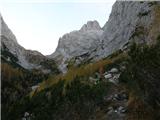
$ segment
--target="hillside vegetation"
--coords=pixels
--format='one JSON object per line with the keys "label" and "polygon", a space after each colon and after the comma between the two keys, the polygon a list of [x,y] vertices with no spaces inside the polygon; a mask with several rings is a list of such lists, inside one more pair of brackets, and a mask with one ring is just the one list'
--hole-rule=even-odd
{"label": "hillside vegetation", "polygon": [[[119,52],[116,52],[110,56],[106,58],[94,63],[90,63],[78,66],[79,67],[74,67],[74,66],[69,69],[66,74],[60,74],[56,76],[51,76],[45,81],[44,81],[38,85],[40,85],[40,86],[36,91],[37,92],[38,92],[46,88],[50,87],[56,83],[61,80],[63,80],[68,84],[73,80],[78,77],[83,77],[88,78],[88,77],[93,75],[95,72],[99,72],[101,68],[102,69],[105,69],[103,70],[104,72],[106,68],[107,69],[111,68],[110,65],[117,63],[126,59],[126,55],[128,54],[124,53],[117,51]],[[33,91],[31,94],[31,96],[33,95],[35,91]]]}
{"label": "hillside vegetation", "polygon": [[[55,77],[50,76],[47,80],[41,83],[39,88],[35,91],[33,91],[31,96],[27,96],[13,104],[8,115],[7,120],[15,120],[23,118],[23,117],[26,112],[29,113],[29,119],[38,120],[43,120],[41,119],[50,120],[52,119],[57,120],[69,120],[90,120],[90,119],[94,120],[115,119],[112,115],[112,117],[108,117],[108,110],[109,106],[115,106],[121,102],[108,102],[104,99],[106,96],[114,94],[115,91],[124,91],[128,94],[128,98],[126,102],[127,108],[125,115],[125,119],[134,120],[158,120],[160,113],[160,88],[159,90],[160,82],[160,43],[158,39],[157,44],[150,46],[133,44],[128,51],[129,52],[114,54],[107,58],[103,60],[99,61],[95,63],[91,63],[83,65],[77,68],[76,67],[72,68],[64,75],[59,75]],[[102,66],[105,72],[114,67],[120,68],[125,62],[126,68],[123,72],[122,70],[120,76],[118,85],[105,81],[100,79],[98,83],[94,84],[89,82],[89,77],[92,76],[102,68]]]}

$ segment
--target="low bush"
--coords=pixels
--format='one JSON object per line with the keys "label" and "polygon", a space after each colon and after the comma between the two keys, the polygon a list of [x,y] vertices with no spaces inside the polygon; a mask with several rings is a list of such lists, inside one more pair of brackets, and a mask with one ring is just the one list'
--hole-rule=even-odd
{"label": "low bush", "polygon": [[[99,107],[103,106],[103,97],[106,95],[110,88],[110,85],[105,83],[101,82],[96,85],[91,86],[83,82],[83,78],[77,77],[70,83],[72,84],[67,84],[67,86],[65,86],[65,82],[66,81],[62,80],[52,86],[51,88],[45,89],[36,94],[31,98],[28,97],[24,99],[23,98],[21,102],[17,102],[10,113],[13,113],[8,116],[13,116],[8,119],[12,120],[12,118],[16,119],[20,119],[26,111],[30,113],[32,113],[32,119],[37,120],[43,120],[41,119],[49,120],[53,119],[57,120],[61,119],[66,120],[70,119],[71,120],[80,119],[86,120],[95,113],[95,109],[99,106]],[[65,91],[64,93],[64,89],[65,87]]]}
{"label": "low bush", "polygon": [[[154,120],[159,117],[159,113],[160,107],[159,102],[160,104],[160,73],[160,42],[158,39],[157,44],[150,46],[142,45],[138,45],[134,44],[132,45],[128,54],[129,55],[128,64],[126,70],[121,74],[120,78],[120,82],[125,85],[127,89],[131,92],[133,98],[134,97],[135,97],[137,102],[142,101],[139,103],[143,103],[143,107],[139,107],[139,110],[143,109],[144,114],[140,114],[143,116],[145,116],[146,112],[151,111],[153,111],[157,113],[155,114],[151,114],[155,117],[151,118]],[[132,108],[133,112],[134,110],[135,105],[129,104],[129,108],[130,106],[134,106]],[[138,112],[135,114],[139,114]],[[137,99],[138,96],[138,101]]]}

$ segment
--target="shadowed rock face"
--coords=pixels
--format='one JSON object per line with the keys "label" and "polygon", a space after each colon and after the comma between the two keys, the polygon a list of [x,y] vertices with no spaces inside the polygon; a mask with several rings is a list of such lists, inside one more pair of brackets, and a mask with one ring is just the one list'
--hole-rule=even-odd
{"label": "shadowed rock face", "polygon": [[[4,51],[5,49],[5,52],[3,52],[2,53],[3,59],[9,60],[11,56],[13,56],[17,59],[16,64],[18,64],[24,68],[27,69],[41,69],[41,70],[49,72],[50,70],[46,68],[44,67],[46,66],[41,65],[42,61],[43,63],[48,60],[48,58],[44,56],[40,53],[37,51],[27,50],[20,45],[18,43],[15,36],[12,32],[8,27],[4,21],[1,15],[0,17],[0,24],[1,22],[0,27],[1,31],[0,35],[1,43],[1,51]],[[10,54],[13,54],[10,56],[3,55],[5,53],[6,53],[6,52]]]}
{"label": "shadowed rock face", "polygon": [[59,66],[62,71],[66,71],[66,61],[68,61],[72,58],[83,55],[83,54],[87,53],[88,55],[87,59],[98,60],[107,56],[120,49],[125,49],[127,44],[134,41],[140,44],[142,43],[149,44],[153,44],[155,41],[160,32],[160,19],[160,2],[143,2],[129,1],[121,2],[123,1],[118,1],[113,5],[112,10],[109,19],[101,30],[100,26],[99,26],[97,21],[90,21],[82,27],[79,31],[75,31],[68,34],[66,34],[61,38],[59,39],[59,43],[57,48],[55,52],[50,57],[57,60],[59,62]]}
{"label": "shadowed rock face", "polygon": [[[39,62],[43,61],[45,58],[45,56],[44,56],[40,53],[36,51],[27,50],[20,45],[18,43],[15,36],[12,32],[8,27],[4,21],[2,17],[1,16],[0,22],[1,20],[1,33],[0,35],[2,44],[1,49],[2,50],[3,50],[3,46],[4,44],[6,48],[7,46],[8,51],[14,55],[18,60],[17,63],[21,65],[23,67],[27,69],[30,69],[38,67]],[[30,59],[34,58],[34,60],[32,60]]]}

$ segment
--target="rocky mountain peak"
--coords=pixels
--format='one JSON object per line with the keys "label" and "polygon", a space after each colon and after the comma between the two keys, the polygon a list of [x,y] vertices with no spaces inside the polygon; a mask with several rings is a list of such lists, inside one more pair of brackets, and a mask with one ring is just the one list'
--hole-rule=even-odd
{"label": "rocky mountain peak", "polygon": [[[160,32],[160,16],[159,12],[160,10],[160,2],[156,1],[156,2],[143,1],[139,2],[133,1],[116,1],[112,8],[112,10],[109,19],[106,23],[102,30],[97,21],[90,21],[83,25],[81,29],[79,31],[75,31],[68,34],[62,37],[59,41],[58,47],[57,48],[55,52],[50,56],[54,59],[58,59],[56,60],[58,61],[60,66],[66,66],[67,66],[67,62],[76,57],[82,61],[86,59],[93,60],[95,61],[106,57],[116,51],[125,49],[129,43],[133,42],[133,41],[139,44],[143,43],[144,44],[153,44]],[[62,71],[65,67],[61,67]]]}
{"label": "rocky mountain peak", "polygon": [[4,21],[0,13],[0,27],[1,33],[0,31],[0,36],[4,36],[10,40],[11,40],[16,43],[17,43],[16,37],[15,36],[12,32],[8,27],[6,23]]}
{"label": "rocky mountain peak", "polygon": [[85,23],[80,30],[81,31],[95,30],[100,30],[101,28],[98,22],[99,21],[93,20],[95,21],[88,21],[86,25]]}
{"label": "rocky mountain peak", "polygon": [[87,55],[91,54],[91,52],[96,50],[97,46],[100,42],[101,37],[100,36],[102,35],[103,31],[100,26],[98,22],[96,21],[90,21],[86,23],[88,24],[84,24],[80,30],[73,31],[62,36],[59,40],[58,46],[55,52],[48,57],[50,57],[56,60],[59,65],[60,70],[61,70],[64,72],[68,71],[67,70],[67,61],[69,62],[71,58],[76,58],[76,63],[79,63],[84,60],[87,56]]}

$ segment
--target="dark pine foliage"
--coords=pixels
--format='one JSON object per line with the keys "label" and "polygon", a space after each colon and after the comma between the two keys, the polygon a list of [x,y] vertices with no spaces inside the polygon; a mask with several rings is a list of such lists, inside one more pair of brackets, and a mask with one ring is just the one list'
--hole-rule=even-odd
{"label": "dark pine foliage", "polygon": [[[134,95],[139,97],[144,103],[146,106],[145,110],[147,111],[148,107],[150,110],[150,114],[152,110],[153,111],[155,111],[151,114],[153,115],[153,120],[160,118],[160,74],[160,39],[158,36],[157,40],[158,39],[156,44],[151,46],[141,45],[136,45],[135,43],[132,45],[130,50],[128,54],[129,56],[127,68],[121,75],[120,78],[121,83],[125,84],[125,85]],[[155,112],[155,116],[154,114]]]}
{"label": "dark pine foliage", "polygon": [[36,94],[31,98],[27,97],[16,103],[12,109],[10,113],[8,119],[10,120],[21,119],[25,111],[32,113],[32,119],[37,120],[49,120],[53,119],[58,120],[62,119],[65,120],[70,120],[81,119],[86,120],[92,115],[93,115],[97,106],[101,106],[103,103],[103,98],[109,89],[109,84],[104,83],[100,83],[96,85],[92,86],[89,85],[81,82],[80,78],[76,78],[72,83],[66,86],[66,83],[62,80],[50,88],[44,90]]}

